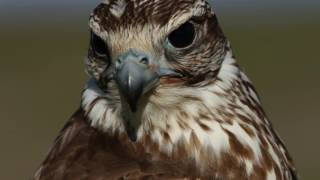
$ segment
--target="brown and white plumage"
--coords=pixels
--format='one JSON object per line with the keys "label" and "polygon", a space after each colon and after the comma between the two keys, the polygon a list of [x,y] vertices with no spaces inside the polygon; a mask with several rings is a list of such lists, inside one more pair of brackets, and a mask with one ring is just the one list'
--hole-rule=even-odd
{"label": "brown and white plumage", "polygon": [[[60,133],[46,159],[34,176],[34,180],[64,180],[83,179],[87,180],[102,179],[199,179],[230,180],[235,179],[262,180],[266,179],[293,180],[297,179],[295,169],[287,150],[274,130],[261,106],[258,96],[251,82],[238,66],[228,41],[222,33],[215,15],[205,0],[106,0],[95,9],[90,19],[91,43],[86,63],[88,73],[92,76],[83,93],[81,107]],[[121,65],[141,55],[145,55],[142,64],[129,66],[128,72],[135,66],[144,67],[147,72],[146,76],[154,75],[158,83],[153,83],[151,88],[135,90],[142,92],[132,99],[131,94],[126,94],[127,91],[131,92],[131,78],[143,72],[135,72],[125,85],[128,89],[123,88],[123,82],[118,79],[123,77]],[[172,39],[175,34],[191,27],[194,31],[186,31],[195,38],[176,44],[182,39]],[[160,69],[170,70],[171,76],[160,76]],[[186,45],[178,48],[174,45]],[[124,54],[127,59],[122,60]]]}

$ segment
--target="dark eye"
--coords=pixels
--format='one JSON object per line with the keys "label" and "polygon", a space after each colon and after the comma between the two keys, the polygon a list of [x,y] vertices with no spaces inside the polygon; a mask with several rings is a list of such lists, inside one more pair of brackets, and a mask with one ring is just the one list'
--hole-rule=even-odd
{"label": "dark eye", "polygon": [[103,39],[102,39],[92,32],[91,35],[91,45],[93,50],[96,55],[100,57],[104,57],[107,56],[107,50],[108,52],[106,44]]}
{"label": "dark eye", "polygon": [[176,48],[185,48],[189,46],[193,43],[195,36],[195,28],[193,24],[189,22],[186,22],[168,36],[168,40],[171,45]]}

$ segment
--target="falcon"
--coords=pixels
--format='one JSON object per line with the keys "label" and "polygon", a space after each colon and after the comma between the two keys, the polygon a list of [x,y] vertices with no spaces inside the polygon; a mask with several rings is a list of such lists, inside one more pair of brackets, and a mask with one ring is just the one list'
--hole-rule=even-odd
{"label": "falcon", "polygon": [[236,180],[297,180],[296,170],[285,146],[273,128],[262,107],[258,96],[252,83],[238,65],[230,44],[219,26],[216,15],[209,2],[202,0],[105,0],[94,9],[89,21],[90,31],[90,45],[86,59],[86,70],[91,77],[83,92],[80,107],[60,132],[44,161],[34,175],[33,180],[84,180],[167,179]]}

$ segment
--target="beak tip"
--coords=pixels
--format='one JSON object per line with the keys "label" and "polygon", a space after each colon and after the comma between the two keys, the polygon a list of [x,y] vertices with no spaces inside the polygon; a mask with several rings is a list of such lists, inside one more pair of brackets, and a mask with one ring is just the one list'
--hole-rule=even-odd
{"label": "beak tip", "polygon": [[136,142],[137,140],[137,133],[135,129],[129,126],[128,128],[127,126],[127,134],[129,138],[132,142]]}
{"label": "beak tip", "polygon": [[137,102],[130,102],[129,100],[129,104],[131,111],[135,113],[136,111],[137,113]]}

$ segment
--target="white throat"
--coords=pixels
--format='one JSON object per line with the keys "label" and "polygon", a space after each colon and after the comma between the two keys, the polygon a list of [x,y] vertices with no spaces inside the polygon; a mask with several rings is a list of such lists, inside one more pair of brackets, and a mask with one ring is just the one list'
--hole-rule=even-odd
{"label": "white throat", "polygon": [[[137,138],[137,142],[142,141],[146,135],[150,136],[151,140],[159,145],[159,151],[169,155],[173,152],[175,147],[182,141],[190,145],[196,146],[200,144],[216,153],[217,156],[222,152],[227,152],[230,148],[228,136],[226,129],[235,134],[241,134],[239,141],[240,142],[249,146],[256,150],[257,159],[259,159],[260,152],[258,141],[254,141],[247,133],[240,128],[240,122],[241,118],[236,115],[243,116],[248,116],[259,121],[258,115],[247,107],[245,107],[237,97],[237,93],[229,90],[236,89],[235,82],[249,81],[247,77],[240,71],[231,52],[228,52],[223,62],[218,76],[218,80],[207,86],[203,87],[161,87],[157,88],[155,94],[149,97],[149,102],[145,107],[144,111],[141,117],[141,125],[138,131]],[[92,126],[108,134],[125,133],[125,128],[123,118],[123,111],[118,93],[116,92],[115,85],[110,84],[110,93],[103,92],[96,84],[94,80],[90,80],[83,94],[82,106]],[[244,108],[249,113],[244,114],[242,110],[230,108],[230,104]],[[201,153],[198,151],[191,153],[193,158],[200,160]],[[258,103],[259,101],[253,90],[245,93],[250,94]],[[225,117],[231,114],[233,119]],[[225,119],[234,122],[223,122]]]}
{"label": "white throat", "polygon": [[[190,88],[186,87],[166,87],[160,86],[150,98],[148,103],[145,108],[142,116],[143,120],[158,119],[157,122],[152,122],[156,126],[164,126],[165,123],[162,123],[158,118],[167,118],[172,114],[180,113],[176,111],[184,110],[190,113],[198,113],[202,106],[207,106],[202,108],[214,109],[216,107],[225,103],[223,98],[217,95],[232,87],[232,82],[238,78],[238,74],[242,72],[234,65],[235,61],[232,57],[232,52],[228,52],[226,56],[221,68],[218,78],[222,80],[222,82],[218,82],[204,87],[194,87]],[[94,79],[89,79],[82,96],[82,102],[81,104],[93,127],[97,128],[106,132],[123,131],[124,129],[122,120],[124,112],[128,112],[123,109],[118,91],[117,91],[115,83],[111,83],[108,85],[109,91],[105,92],[100,89]],[[149,123],[144,123],[141,125],[146,125]],[[203,103],[198,102],[197,99],[202,102]],[[208,110],[202,109],[204,111]]]}

